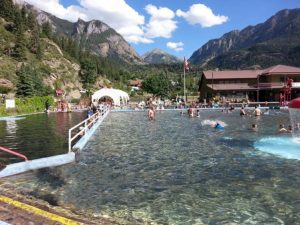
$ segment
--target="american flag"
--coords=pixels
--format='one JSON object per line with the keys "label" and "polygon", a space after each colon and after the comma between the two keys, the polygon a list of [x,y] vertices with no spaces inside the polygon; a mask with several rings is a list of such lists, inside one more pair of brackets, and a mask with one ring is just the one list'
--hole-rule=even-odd
{"label": "american flag", "polygon": [[189,64],[185,57],[184,58],[184,68],[185,70],[189,70]]}

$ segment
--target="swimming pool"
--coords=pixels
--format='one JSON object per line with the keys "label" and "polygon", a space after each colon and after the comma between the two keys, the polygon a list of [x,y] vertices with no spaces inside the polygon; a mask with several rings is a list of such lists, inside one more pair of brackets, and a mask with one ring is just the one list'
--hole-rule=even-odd
{"label": "swimming pool", "polygon": [[[67,153],[68,151],[68,129],[83,120],[86,116],[84,112],[75,112],[71,113],[51,113],[49,114],[43,113],[17,117],[0,117],[0,146],[12,149],[26,155],[30,160],[45,157]],[[18,162],[23,160],[8,154],[1,151],[0,154],[0,162],[7,164]]]}
{"label": "swimming pool", "polygon": [[[288,111],[271,111],[269,115],[264,115],[259,118],[255,117],[240,117],[237,111],[229,114],[218,111],[203,111],[200,118],[188,118],[187,115],[181,116],[178,111],[171,112],[158,112],[156,122],[148,122],[145,112],[121,113],[111,113],[94,135],[81,155],[81,160],[79,164],[63,166],[49,173],[44,171],[39,173],[22,175],[14,179],[14,183],[22,183],[22,187],[29,190],[35,190],[31,194],[52,196],[56,203],[84,211],[88,214],[105,215],[116,218],[129,224],[151,223],[155,224],[297,224],[300,220],[300,161],[296,159],[289,159],[255,149],[253,144],[262,138],[275,137],[288,137],[292,134],[279,134],[277,130],[280,123],[289,124]],[[227,124],[224,130],[216,130],[207,124],[218,119]],[[250,130],[252,122],[258,124],[258,131],[254,132]]]}

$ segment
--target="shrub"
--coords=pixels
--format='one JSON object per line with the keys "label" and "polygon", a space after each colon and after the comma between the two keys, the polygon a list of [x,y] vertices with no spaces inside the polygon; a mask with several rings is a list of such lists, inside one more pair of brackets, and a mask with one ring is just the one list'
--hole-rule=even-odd
{"label": "shrub", "polygon": [[45,97],[36,96],[34,97],[22,98],[16,98],[15,100],[16,104],[16,108],[13,110],[8,109],[10,110],[5,109],[5,106],[1,106],[0,109],[0,116],[14,115],[17,114],[25,114],[44,111],[47,100],[50,106],[54,104],[54,98],[51,96],[43,96]]}

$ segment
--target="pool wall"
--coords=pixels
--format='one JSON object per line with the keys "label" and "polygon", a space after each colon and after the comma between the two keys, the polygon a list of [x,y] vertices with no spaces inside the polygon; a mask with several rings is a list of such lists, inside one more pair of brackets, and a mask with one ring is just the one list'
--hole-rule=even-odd
{"label": "pool wall", "polygon": [[0,172],[0,178],[14,175],[26,172],[27,171],[39,169],[49,167],[53,167],[62,165],[70,163],[74,161],[75,159],[75,153],[72,152],[70,153],[54,156],[38,159],[21,162],[8,165]]}

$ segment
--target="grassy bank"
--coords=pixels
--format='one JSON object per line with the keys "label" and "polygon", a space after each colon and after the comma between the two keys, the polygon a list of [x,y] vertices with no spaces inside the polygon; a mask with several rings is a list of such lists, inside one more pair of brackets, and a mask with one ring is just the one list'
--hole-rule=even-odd
{"label": "grassy bank", "polygon": [[40,96],[34,96],[36,97],[20,98],[16,98],[15,101],[16,107],[13,109],[7,109],[5,108],[5,104],[3,103],[0,104],[0,117],[9,116],[13,116],[32,113],[41,112],[45,110],[47,100],[49,105],[53,105],[54,103],[54,98],[50,96],[38,97]]}

